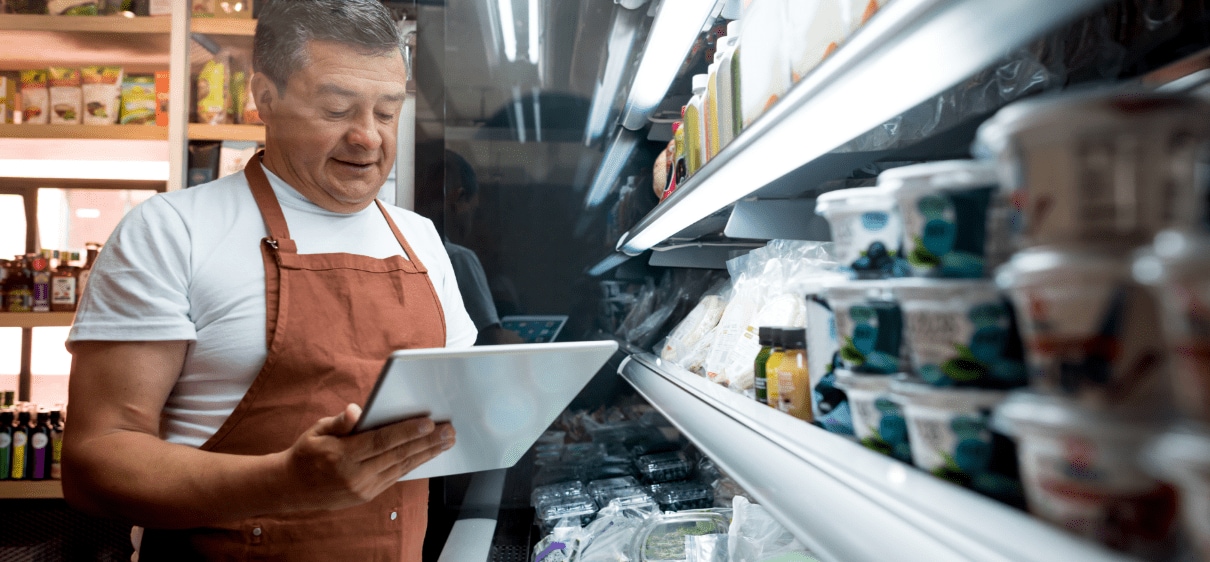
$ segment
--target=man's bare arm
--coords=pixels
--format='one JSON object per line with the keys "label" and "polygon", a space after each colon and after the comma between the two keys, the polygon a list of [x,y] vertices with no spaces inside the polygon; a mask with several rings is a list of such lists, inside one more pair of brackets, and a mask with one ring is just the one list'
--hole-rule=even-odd
{"label": "man's bare arm", "polygon": [[79,509],[100,515],[121,517],[136,524],[156,528],[185,528],[209,525],[270,513],[349,507],[372,499],[408,472],[453,445],[453,429],[445,423],[435,427],[429,418],[410,420],[358,435],[347,436],[360,414],[358,406],[350,405],[337,415],[319,420],[286,451],[258,456],[220,454],[168,443],[159,438],[160,414],[182,368],[188,342],[75,342],[69,391],[70,416],[64,436],[63,483],[65,499]]}

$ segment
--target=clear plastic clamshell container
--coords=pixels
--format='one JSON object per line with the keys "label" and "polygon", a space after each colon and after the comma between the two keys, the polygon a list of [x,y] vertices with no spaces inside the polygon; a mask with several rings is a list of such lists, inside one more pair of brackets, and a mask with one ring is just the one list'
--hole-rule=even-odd
{"label": "clear plastic clamshell container", "polygon": [[696,511],[657,515],[650,518],[637,533],[632,544],[630,560],[645,562],[684,562],[686,558],[686,541],[685,537],[728,533],[729,520],[723,514],[707,511]]}
{"label": "clear plastic clamshell container", "polygon": [[597,513],[597,506],[594,500],[586,494],[582,493],[578,495],[552,498],[538,505],[536,515],[544,533],[549,533],[562,519],[578,519],[579,525],[583,526],[591,522]]}
{"label": "clear plastic clamshell container", "polygon": [[655,484],[648,487],[652,497],[659,505],[661,510],[669,512],[696,509],[703,509],[711,507],[714,501],[713,491],[708,485],[698,482],[686,481]]}
{"label": "clear plastic clamshell container", "polygon": [[682,480],[689,477],[692,471],[693,465],[682,452],[667,452],[641,456],[636,460],[636,466],[641,476],[648,482],[658,483]]}
{"label": "clear plastic clamshell container", "polygon": [[569,481],[541,486],[534,489],[531,494],[531,506],[538,508],[539,506],[561,498],[573,497],[586,494],[585,486],[579,481]]}

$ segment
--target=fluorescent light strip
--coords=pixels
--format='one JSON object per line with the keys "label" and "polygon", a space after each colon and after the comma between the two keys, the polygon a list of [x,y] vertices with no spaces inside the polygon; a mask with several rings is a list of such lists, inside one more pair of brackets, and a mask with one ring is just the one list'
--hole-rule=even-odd
{"label": "fluorescent light strip", "polygon": [[[943,0],[898,0],[889,5],[846,45],[800,82],[784,98],[659,207],[618,247],[632,256],[642,252],[700,220],[909,109],[999,60],[1003,53],[1099,5],[1107,0],[1075,0],[1057,5],[1048,0],[968,0],[960,3]],[[945,64],[936,64],[936,55],[945,52]],[[1020,25],[1006,27],[1003,22],[1016,22]]]}
{"label": "fluorescent light strip", "polygon": [[716,5],[716,0],[664,0],[654,21],[625,105],[623,115],[623,126],[635,131],[646,125],[647,118],[658,106],[667,92],[680,66]]}
{"label": "fluorescent light strip", "polygon": [[636,134],[625,129],[619,128],[618,132],[607,148],[587,195],[585,204],[586,208],[591,208],[601,205],[611,192],[613,187],[638,143],[638,138]]}
{"label": "fluorescent light strip", "polygon": [[587,272],[588,276],[598,277],[628,261],[632,257],[620,252],[615,252],[602,260]]}
{"label": "fluorescent light strip", "polygon": [[165,161],[118,161],[84,160],[16,159],[2,159],[0,163],[0,176],[11,178],[34,178],[57,179],[154,181],[167,181],[169,174],[169,163]]}
{"label": "fluorescent light strip", "polygon": [[539,0],[528,0],[528,60],[536,65],[540,61],[539,38],[541,27],[541,16],[539,10]]}
{"label": "fluorescent light strip", "polygon": [[512,0],[499,0],[499,11],[500,25],[504,50],[507,59],[511,62],[516,60],[517,52],[516,25],[513,12]]}
{"label": "fluorescent light strip", "polygon": [[608,54],[602,80],[598,84],[591,103],[585,135],[585,144],[590,145],[603,135],[607,125],[607,121],[630,60],[638,30],[636,23],[641,14],[630,10],[617,8],[615,14],[607,49]]}

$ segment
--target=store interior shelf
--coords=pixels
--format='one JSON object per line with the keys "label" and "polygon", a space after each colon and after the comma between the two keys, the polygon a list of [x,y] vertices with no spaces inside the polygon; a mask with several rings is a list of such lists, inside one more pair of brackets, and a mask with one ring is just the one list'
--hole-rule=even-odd
{"label": "store interior shelf", "polygon": [[100,33],[125,33],[166,34],[170,32],[170,17],[135,17],[131,18],[119,16],[63,16],[10,14],[12,15],[0,15],[0,30],[11,31],[95,32]]}
{"label": "store interior shelf", "polygon": [[[619,249],[634,256],[743,198],[773,187],[779,179],[826,156],[852,140],[942,92],[999,60],[1005,53],[1107,2],[1103,0],[1074,0],[1058,3],[1048,0],[898,0],[887,5],[836,52],[790,89],[788,93],[667,199],[646,216],[619,242]],[[946,64],[936,62],[944,54]]]}
{"label": "store interior shelf", "polygon": [[826,560],[846,561],[904,559],[919,560],[1117,560],[1117,556],[1103,548],[1063,532],[1027,514],[941,480],[907,465],[871,451],[852,441],[772,409],[647,354],[631,356],[619,367],[619,374],[709,456],[810,549]]}
{"label": "store interior shelf", "polygon": [[71,326],[75,312],[0,312],[0,328],[14,328],[57,327]]}
{"label": "store interior shelf", "polygon": [[0,481],[0,499],[58,499],[63,497],[61,481],[55,480],[43,480],[41,481]]}
{"label": "store interior shelf", "polygon": [[65,124],[56,125],[48,124],[0,124],[0,137],[7,138],[71,139],[135,140],[168,140],[168,127],[140,125],[99,125]]}
{"label": "store interior shelf", "polygon": [[211,125],[194,123],[188,126],[188,136],[190,140],[207,140],[220,141],[224,140],[264,142],[265,136],[264,126],[260,125]]}
{"label": "store interior shelf", "polygon": [[190,30],[195,33],[218,35],[249,36],[255,35],[256,20],[248,19],[197,18],[192,18],[190,22]]}

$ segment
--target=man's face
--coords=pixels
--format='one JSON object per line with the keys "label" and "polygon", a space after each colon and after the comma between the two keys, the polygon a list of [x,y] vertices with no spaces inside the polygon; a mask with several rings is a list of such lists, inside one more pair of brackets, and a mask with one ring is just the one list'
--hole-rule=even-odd
{"label": "man's face", "polygon": [[395,158],[398,120],[405,96],[405,67],[401,56],[396,50],[383,56],[363,54],[351,47],[334,42],[312,41],[307,46],[309,63],[290,76],[284,96],[262,74],[254,77],[253,92],[266,127],[266,165],[311,201],[328,210],[347,213],[361,210],[372,201],[386,180]]}

